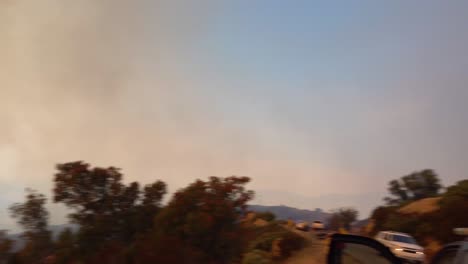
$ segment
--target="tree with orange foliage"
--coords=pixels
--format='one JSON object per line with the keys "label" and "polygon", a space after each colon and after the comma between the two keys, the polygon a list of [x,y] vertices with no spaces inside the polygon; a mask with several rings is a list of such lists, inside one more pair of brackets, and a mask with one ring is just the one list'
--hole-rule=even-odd
{"label": "tree with orange foliage", "polygon": [[253,198],[253,192],[246,190],[244,186],[251,180],[247,177],[233,177],[224,178],[210,177],[208,181],[198,180],[187,187],[175,193],[172,199],[156,218],[154,229],[156,237],[162,237],[175,240],[182,244],[186,248],[196,253],[199,258],[193,263],[229,263],[240,255],[242,244],[242,228],[240,224],[240,220],[246,210],[247,202]]}

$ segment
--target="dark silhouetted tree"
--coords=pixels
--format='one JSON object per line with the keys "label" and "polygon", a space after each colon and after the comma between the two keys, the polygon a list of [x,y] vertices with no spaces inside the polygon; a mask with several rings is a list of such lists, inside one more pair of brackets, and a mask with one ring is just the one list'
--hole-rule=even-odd
{"label": "dark silhouetted tree", "polygon": [[23,236],[26,242],[25,246],[21,251],[19,255],[23,262],[28,263],[35,263],[40,259],[46,256],[46,255],[51,249],[51,238],[50,231],[47,229],[48,225],[48,219],[49,215],[45,207],[46,199],[44,195],[32,190],[27,190],[26,199],[24,203],[19,203],[15,204],[10,207],[11,216],[17,219],[18,224],[22,227],[24,231]]}
{"label": "dark silhouetted tree", "polygon": [[431,230],[436,237],[445,243],[455,241],[461,239],[453,233],[453,228],[466,227],[468,220],[468,180],[463,180],[456,183],[455,185],[448,187],[446,193],[443,194],[440,203],[440,210],[431,220],[433,219],[434,226],[433,230]]}
{"label": "dark silhouetted tree", "polygon": [[392,204],[397,203],[404,202],[409,200],[409,197],[405,188],[398,180],[393,180],[389,182],[389,184],[388,191],[394,196],[396,196],[396,198],[391,198],[389,197],[385,198],[388,204]]}
{"label": "dark silhouetted tree", "polygon": [[0,263],[7,263],[8,259],[9,259],[11,254],[10,255],[13,246],[13,242],[12,240],[8,238],[7,233],[5,230],[0,230]]}
{"label": "dark silhouetted tree", "polygon": [[385,229],[385,225],[386,223],[392,216],[396,211],[398,207],[394,206],[382,206],[375,208],[371,214],[371,219],[373,219],[373,221],[374,225],[370,231],[370,235],[374,235],[379,231]]}
{"label": "dark silhouetted tree", "polygon": [[159,181],[146,186],[142,192],[137,181],[126,185],[122,183],[122,175],[119,169],[114,167],[102,168],[97,167],[91,168],[89,164],[80,161],[56,165],[57,171],[54,180],[54,201],[63,203],[75,211],[68,216],[72,221],[80,226],[77,238],[82,251],[95,251],[100,246],[104,246],[109,242],[107,249],[115,247],[116,243],[110,241],[130,242],[137,233],[151,227],[151,223],[159,208],[163,196],[166,192],[166,185]]}
{"label": "dark silhouetted tree", "polygon": [[[440,195],[439,208],[429,212],[408,214],[403,213],[399,211],[400,205],[381,207],[376,208],[373,212],[371,218],[375,220],[375,225],[372,234],[382,230],[393,230],[412,234],[416,239],[424,245],[427,241],[436,240],[443,244],[460,240],[458,236],[453,233],[454,228],[465,226],[468,221],[468,215],[466,212],[468,208],[468,180],[462,180],[455,185],[448,187],[445,193]],[[419,183],[415,184],[413,176],[405,178],[406,184],[412,188],[412,193],[418,194],[410,196],[415,198],[422,193],[433,195],[440,187],[437,180],[432,180],[433,176],[426,176],[431,184],[433,188],[421,187]],[[428,190],[423,192],[413,191],[422,189]],[[427,175],[433,174],[429,172]]]}
{"label": "dark silhouetted tree", "polygon": [[452,202],[459,201],[459,200],[468,202],[468,180],[463,180],[458,182],[454,185],[447,188],[447,191],[443,194],[441,202],[442,205],[451,203]]}
{"label": "dark silhouetted tree", "polygon": [[181,243],[192,251],[201,253],[201,258],[194,263],[231,263],[232,259],[240,255],[242,232],[240,222],[241,216],[245,213],[247,202],[253,198],[253,192],[245,189],[245,185],[251,180],[247,177],[233,177],[224,178],[212,177],[207,181],[198,180],[187,187],[175,193],[172,199],[156,218],[155,225],[156,236],[172,239]]}
{"label": "dark silhouetted tree", "polygon": [[77,248],[76,245],[76,237],[75,235],[70,228],[67,228],[60,232],[60,233],[55,244],[55,254],[57,259],[57,263],[70,263],[73,259],[76,253]]}
{"label": "dark silhouetted tree", "polygon": [[392,197],[386,197],[384,200],[390,205],[399,205],[406,202],[424,198],[432,197],[437,196],[439,192],[442,187],[439,180],[438,176],[433,170],[427,169],[426,170],[418,171],[402,177],[398,180],[393,180],[389,182],[388,190]]}
{"label": "dark silhouetted tree", "polygon": [[352,222],[356,221],[358,216],[358,212],[356,209],[352,208],[340,208],[332,213],[332,214],[328,220],[328,224],[330,229],[334,230],[338,230],[340,228],[344,228],[348,230],[349,230]]}

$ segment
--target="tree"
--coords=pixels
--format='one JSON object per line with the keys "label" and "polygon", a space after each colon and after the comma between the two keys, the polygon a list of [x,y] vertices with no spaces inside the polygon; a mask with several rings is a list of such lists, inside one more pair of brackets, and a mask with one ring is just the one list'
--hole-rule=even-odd
{"label": "tree", "polygon": [[247,177],[233,177],[224,178],[212,177],[207,181],[198,180],[187,187],[175,193],[171,201],[156,218],[155,229],[157,236],[169,238],[179,241],[185,246],[203,255],[196,263],[227,263],[240,254],[241,248],[242,229],[240,224],[241,216],[245,213],[247,202],[253,198],[253,192],[245,189],[244,185],[251,180]]}
{"label": "tree", "polygon": [[406,202],[419,199],[436,196],[442,187],[439,180],[438,176],[434,171],[429,169],[425,169],[425,170],[414,172],[408,175],[406,175],[397,180],[393,180],[389,182],[388,190],[392,197],[386,197],[384,200],[390,205],[399,205]]}
{"label": "tree", "polygon": [[150,227],[164,194],[166,193],[166,186],[161,180],[146,186],[142,194],[138,182],[133,182],[127,185],[122,183],[123,174],[116,167],[101,168],[97,167],[91,168],[89,164],[79,161],[56,165],[57,171],[54,178],[54,202],[61,202],[75,211],[69,215],[71,221],[81,226],[77,235],[82,250],[96,251],[96,247],[104,247],[106,243],[114,240],[129,243],[137,233]]}
{"label": "tree", "polygon": [[[398,211],[399,206],[393,206],[379,207],[374,210],[371,218],[375,220],[375,225],[372,233],[382,230],[392,230],[409,233],[411,234],[423,244],[429,240],[436,240],[443,244],[456,241],[461,238],[452,233],[454,228],[465,226],[468,221],[468,215],[466,211],[468,207],[468,180],[462,180],[455,185],[448,187],[445,193],[442,194],[439,203],[439,209],[430,212],[417,214],[405,214]],[[432,191],[428,188],[428,192],[434,194],[437,188],[435,184]],[[405,182],[410,182],[414,180],[412,177],[407,177]],[[413,186],[414,191],[422,188]],[[410,186],[414,183],[407,183]]]}
{"label": "tree", "polygon": [[131,208],[122,212],[121,218],[124,219],[122,230],[124,234],[124,240],[129,241],[134,240],[135,236],[143,234],[148,231],[153,227],[155,216],[159,213],[162,206],[161,203],[163,198],[167,191],[167,187],[165,183],[161,181],[157,181],[153,183],[144,186],[143,190],[139,196],[140,197],[136,204]]}
{"label": "tree", "polygon": [[57,257],[57,263],[69,263],[73,258],[76,252],[76,237],[75,235],[70,228],[66,228],[59,234],[57,240],[55,244],[55,254]]}
{"label": "tree", "polygon": [[457,182],[456,185],[455,185],[448,187],[446,193],[443,194],[441,202],[442,205],[450,203],[459,200],[468,201],[468,180],[464,180]]}
{"label": "tree", "polygon": [[370,220],[372,218],[374,225],[370,231],[370,235],[375,235],[378,231],[383,230],[386,223],[391,218],[393,214],[395,214],[397,207],[393,206],[380,206],[376,208],[375,208],[371,214]]}
{"label": "tree", "polygon": [[468,214],[466,213],[468,208],[468,180],[463,180],[456,183],[455,185],[448,187],[446,193],[443,194],[440,203],[440,210],[436,216],[432,217],[434,224],[438,228],[434,228],[434,235],[440,240],[444,242],[449,242],[458,240],[460,238],[453,234],[453,228],[466,227],[466,223],[468,223]]}
{"label": "tree", "polygon": [[51,248],[51,240],[50,231],[47,229],[48,225],[48,220],[49,214],[45,208],[46,199],[44,195],[36,192],[36,191],[28,189],[25,202],[12,205],[9,209],[12,217],[17,219],[18,223],[24,230],[23,235],[26,241],[26,245],[22,250],[20,255],[24,262],[33,263],[39,258],[43,257]]}
{"label": "tree", "polygon": [[408,201],[409,198],[406,190],[404,186],[397,180],[393,180],[389,182],[389,185],[388,190],[392,195],[398,197],[395,199],[387,197],[386,200],[389,204],[391,204],[401,202]]}
{"label": "tree", "polygon": [[328,220],[329,226],[329,228],[333,230],[337,230],[340,228],[344,228],[348,230],[350,229],[351,225],[352,222],[356,221],[358,216],[358,212],[356,209],[352,208],[341,208],[332,213],[332,214]]}
{"label": "tree", "polygon": [[141,206],[141,212],[143,215],[139,217],[138,225],[140,230],[138,231],[144,231],[149,229],[153,226],[154,218],[162,207],[161,202],[164,196],[167,192],[167,186],[164,182],[160,181],[156,181],[155,183],[146,185],[143,190],[143,196]]}
{"label": "tree", "polygon": [[13,245],[13,241],[12,240],[8,238],[7,233],[5,230],[0,230],[0,263],[6,263],[10,256],[11,250]]}
{"label": "tree", "polygon": [[18,223],[26,232],[35,233],[39,233],[47,231],[48,219],[49,215],[47,211],[44,206],[46,202],[46,199],[44,195],[36,192],[36,191],[28,189],[27,191],[26,200],[24,203],[17,203],[11,206],[10,207],[10,212],[12,217],[18,219]]}

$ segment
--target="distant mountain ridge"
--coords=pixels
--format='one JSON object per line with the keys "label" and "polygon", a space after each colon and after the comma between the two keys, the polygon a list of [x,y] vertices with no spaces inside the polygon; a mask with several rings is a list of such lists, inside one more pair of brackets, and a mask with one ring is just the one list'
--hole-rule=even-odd
{"label": "distant mountain ridge", "polygon": [[286,206],[282,205],[276,206],[252,205],[248,205],[248,210],[252,211],[261,212],[269,211],[275,214],[276,218],[280,220],[285,220],[289,219],[294,220],[301,220],[309,222],[318,221],[327,222],[327,219],[332,215],[329,213],[325,213],[322,209],[318,208],[313,211],[312,210],[300,209]]}

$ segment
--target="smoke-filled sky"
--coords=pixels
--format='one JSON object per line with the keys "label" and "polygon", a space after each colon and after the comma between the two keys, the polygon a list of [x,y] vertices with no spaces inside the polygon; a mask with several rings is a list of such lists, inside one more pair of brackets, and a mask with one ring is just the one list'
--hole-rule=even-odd
{"label": "smoke-filled sky", "polygon": [[[116,166],[122,168],[126,180],[147,183],[160,179],[168,183],[171,193],[196,179],[211,176],[245,175],[253,178],[249,187],[257,192],[256,204],[283,204],[307,209],[355,206],[365,218],[372,208],[382,203],[388,181],[416,170],[431,168],[439,173],[445,186],[468,177],[468,1],[294,1],[266,0],[254,1],[50,0],[7,0],[0,2],[0,228],[16,229],[6,209],[11,203],[23,201],[25,187],[36,189],[50,196],[55,163],[83,160],[97,166]],[[52,206],[52,223],[63,222],[63,207]]]}

